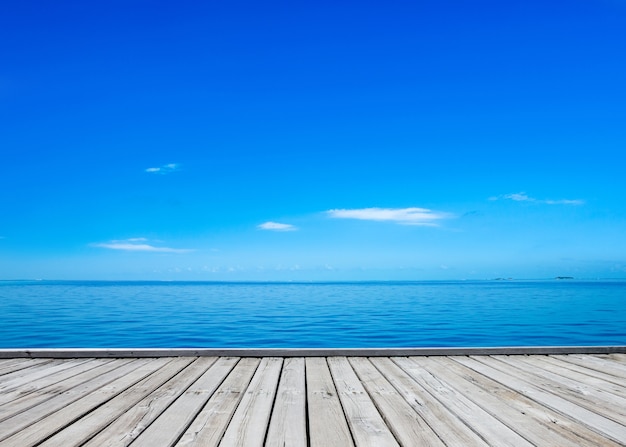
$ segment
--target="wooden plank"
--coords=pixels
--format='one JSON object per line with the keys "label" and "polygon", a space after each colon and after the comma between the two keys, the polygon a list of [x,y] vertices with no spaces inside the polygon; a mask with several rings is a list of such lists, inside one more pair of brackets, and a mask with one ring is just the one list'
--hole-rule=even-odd
{"label": "wooden plank", "polygon": [[626,378],[626,363],[623,364],[618,362],[596,356],[588,355],[569,355],[565,356],[555,356],[551,357],[589,369],[611,375],[623,382]]}
{"label": "wooden plank", "polygon": [[[83,393],[79,399],[67,404],[57,411],[36,422],[32,422],[26,427],[5,440],[1,444],[12,445],[26,447],[37,445],[47,438],[109,400],[155,371],[169,360],[164,358],[162,359],[153,359],[137,360],[128,365],[135,367],[131,370],[117,375],[114,380],[110,380],[87,393]],[[119,373],[122,367],[113,372]]]}
{"label": "wooden plank", "polygon": [[116,349],[106,348],[98,349],[90,348],[58,349],[0,349],[0,358],[127,358],[179,357],[184,356],[196,357],[200,356],[257,357],[311,357],[334,356],[364,356],[368,357],[379,356],[385,357],[392,356],[427,356],[474,355],[491,355],[568,354],[572,353],[585,354],[597,354],[626,353],[626,346],[523,346],[505,347],[460,347],[418,348],[241,348],[210,348],[206,349],[180,348],[174,349],[170,348]]}
{"label": "wooden plank", "polygon": [[535,384],[548,391],[558,390],[559,395],[596,413],[612,419],[617,422],[626,421],[626,399],[583,382],[579,382],[540,367],[533,363],[533,359],[522,356],[511,358],[507,356],[494,356],[493,358],[505,363],[514,367],[518,377],[522,378],[531,376]]}
{"label": "wooden plank", "polygon": [[327,359],[334,382],[356,446],[395,446],[399,445],[358,378],[356,374],[345,357],[333,357]]}
{"label": "wooden plank", "polygon": [[39,447],[54,447],[59,446],[68,447],[79,446],[113,422],[121,415],[164,383],[190,364],[194,360],[191,358],[175,358],[170,360],[155,372],[121,393],[117,396],[46,440]]}
{"label": "wooden plank", "polygon": [[420,358],[414,357],[412,358],[398,358],[394,360],[397,364],[435,398],[486,440],[497,440],[499,446],[531,447],[531,443],[453,388],[451,385],[442,380],[429,370],[425,369],[420,362]]}
{"label": "wooden plank", "polygon": [[[524,445],[595,446],[625,446],[626,428],[625,382],[620,377],[626,358],[623,354],[577,355],[573,356],[489,357],[441,357],[401,359],[377,358],[305,358],[272,359],[279,364],[272,369],[265,358],[265,374],[260,373],[259,359],[246,358],[213,382],[214,391],[210,398],[211,386],[199,386],[200,379],[210,373],[215,359],[173,358],[162,358],[163,366],[154,363],[156,359],[133,360],[93,359],[48,361],[49,370],[28,368],[31,381],[19,379],[17,373],[7,382],[11,391],[0,395],[0,446],[87,446],[138,445],[150,430],[161,431],[149,447],[176,445],[268,445],[292,445],[289,430],[300,425],[295,431],[300,439],[306,434],[304,409],[308,409],[309,442],[312,447],[331,446],[358,445],[383,445],[374,432],[366,442],[357,437],[357,424],[371,424],[371,409],[395,445],[426,445],[438,436],[446,446]],[[515,443],[501,436],[501,427],[492,427],[494,420],[528,443]],[[19,366],[25,360],[8,360],[0,364]],[[476,412],[473,421],[462,409]],[[362,400],[365,409],[350,409],[351,405],[361,405]],[[414,366],[400,368],[403,361]],[[430,429],[434,437],[430,439],[425,435]]]}
{"label": "wooden plank", "polygon": [[0,377],[0,384],[7,384],[11,383],[15,379],[22,380],[28,377],[35,377],[42,372],[45,372],[49,368],[55,365],[58,365],[64,363],[60,360],[45,360],[29,366],[28,368],[16,370],[7,373]]}
{"label": "wooden plank", "polygon": [[199,378],[162,414],[144,431],[140,434],[133,443],[133,447],[152,447],[156,446],[163,447],[174,445],[183,434],[206,403],[240,359],[232,357],[221,357]]}
{"label": "wooden plank", "polygon": [[[58,384],[72,377],[76,376],[113,361],[110,359],[92,359],[79,365],[75,365],[71,368],[62,370],[54,374],[49,375],[34,382],[30,382],[23,384],[18,388],[0,394],[0,408],[4,405],[11,405],[13,412],[17,408],[18,404],[21,400],[25,400],[26,396],[32,393],[36,393],[40,396],[48,390],[49,392],[54,384]],[[0,415],[0,420],[4,419]]]}
{"label": "wooden plank", "polygon": [[310,447],[348,447],[354,445],[342,407],[325,358],[306,358],[306,367],[307,403],[308,413]]}
{"label": "wooden plank", "polygon": [[262,360],[225,433],[219,446],[238,446],[247,447],[262,446],[264,441],[281,370],[283,359],[270,357]]}
{"label": "wooden plank", "polygon": [[606,447],[617,445],[585,427],[535,402],[523,395],[456,362],[449,358],[436,357],[428,360],[422,359],[421,363],[426,362],[427,368],[455,386],[457,390],[527,439],[536,445],[546,445],[564,447],[568,446],[572,447],[595,446],[602,445]]}
{"label": "wooden plank", "polygon": [[280,447],[284,446],[307,447],[306,387],[305,380],[305,358],[287,358],[284,362],[266,439],[265,447]]}
{"label": "wooden plank", "polygon": [[626,380],[598,371],[573,364],[555,357],[543,356],[533,356],[528,359],[538,367],[546,370],[586,384],[607,392],[626,398]]}
{"label": "wooden plank", "polygon": [[444,443],[449,447],[488,447],[488,444],[467,425],[410,377],[397,365],[389,358],[372,358],[371,361],[395,389],[428,424]]}
{"label": "wooden plank", "polygon": [[38,364],[50,362],[50,359],[6,359],[0,366],[0,382],[3,378],[1,376],[12,373],[16,371],[22,370]]}
{"label": "wooden plank", "polygon": [[[36,413],[42,418],[49,413],[61,408],[67,403],[80,398],[79,392],[93,380],[97,380],[102,376],[108,374],[117,369],[132,362],[128,359],[113,361],[107,359],[105,364],[80,373],[65,380],[17,398],[6,404],[0,406],[0,429],[5,421],[27,411],[29,412],[28,420],[35,422],[34,417]],[[59,403],[58,398],[64,399]],[[7,425],[11,426],[11,422]]]}
{"label": "wooden plank", "polygon": [[54,361],[48,364],[44,365],[42,369],[38,369],[31,374],[20,374],[10,379],[0,381],[0,399],[5,394],[19,388],[22,392],[27,385],[38,384],[48,377],[71,368],[80,367],[88,361],[87,359],[82,359],[78,360],[72,359],[74,360]]}
{"label": "wooden plank", "polygon": [[217,358],[207,357],[197,359],[170,380],[136,404],[90,440],[84,444],[84,447],[97,447],[128,446],[182,394],[193,383],[215,362]]}
{"label": "wooden plank", "polygon": [[257,358],[243,358],[239,362],[209,400],[207,404],[193,421],[176,445],[181,447],[198,446],[208,447],[218,445],[258,366],[261,360]]}
{"label": "wooden plank", "polygon": [[444,444],[439,437],[423,419],[403,398],[397,391],[373,365],[368,358],[350,358],[349,361],[360,380],[381,414],[384,420],[400,444],[406,446],[415,446],[419,445],[440,446],[444,447]]}
{"label": "wooden plank", "polygon": [[626,438],[626,427],[616,422],[569,401],[554,392],[559,390],[548,390],[536,385],[537,379],[531,375],[520,375],[526,379],[521,379],[515,368],[488,356],[479,357],[455,357],[454,360],[528,397],[533,400],[586,426],[592,430],[618,443],[622,443]]}

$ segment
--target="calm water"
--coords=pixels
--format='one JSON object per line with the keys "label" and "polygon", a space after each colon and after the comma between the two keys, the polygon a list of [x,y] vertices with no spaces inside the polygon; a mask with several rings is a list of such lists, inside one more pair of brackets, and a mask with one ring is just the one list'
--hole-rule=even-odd
{"label": "calm water", "polygon": [[626,345],[626,281],[528,281],[333,283],[217,283],[119,282],[5,282],[0,282],[0,348],[53,347],[413,347],[534,345]]}

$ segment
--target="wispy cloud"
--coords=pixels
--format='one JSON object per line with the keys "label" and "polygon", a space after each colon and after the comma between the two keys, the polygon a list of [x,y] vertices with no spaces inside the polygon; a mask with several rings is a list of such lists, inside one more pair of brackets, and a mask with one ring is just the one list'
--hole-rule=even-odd
{"label": "wispy cloud", "polygon": [[552,200],[546,199],[548,200],[543,200],[542,203],[544,203],[552,205],[564,204],[565,205],[581,205],[585,204],[585,200],[574,199],[570,199]]}
{"label": "wispy cloud", "polygon": [[558,200],[546,199],[537,199],[529,196],[524,192],[515,193],[502,195],[489,198],[489,200],[493,201],[500,200],[510,200],[518,202],[528,202],[541,204],[556,205],[582,205],[586,202],[584,200],[574,199],[562,199]]}
{"label": "wispy cloud", "polygon": [[115,250],[139,252],[170,253],[187,253],[193,251],[192,249],[183,249],[159,246],[152,245],[146,238],[130,238],[132,239],[120,240],[114,240],[104,243],[94,243],[90,246]]}
{"label": "wispy cloud", "polygon": [[297,230],[297,227],[293,226],[294,225],[268,221],[257,226],[257,228],[264,230],[275,231],[293,231]]}
{"label": "wispy cloud", "polygon": [[448,219],[454,217],[452,214],[423,208],[412,207],[410,208],[374,208],[352,209],[335,209],[325,212],[332,218],[352,219],[376,221],[386,221],[404,225],[427,226],[437,226],[439,220]]}
{"label": "wispy cloud", "polygon": [[145,169],[145,172],[159,174],[167,174],[180,170],[180,164],[175,163],[171,163],[158,167],[152,167]]}

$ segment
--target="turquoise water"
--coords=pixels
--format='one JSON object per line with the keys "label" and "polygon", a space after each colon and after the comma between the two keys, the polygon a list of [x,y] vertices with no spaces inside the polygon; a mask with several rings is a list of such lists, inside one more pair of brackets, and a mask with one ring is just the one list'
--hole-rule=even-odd
{"label": "turquoise water", "polygon": [[234,283],[128,282],[52,282],[42,281],[0,282],[0,348],[129,347],[407,347],[581,345],[626,345],[626,281],[572,281],[366,282],[362,283]]}

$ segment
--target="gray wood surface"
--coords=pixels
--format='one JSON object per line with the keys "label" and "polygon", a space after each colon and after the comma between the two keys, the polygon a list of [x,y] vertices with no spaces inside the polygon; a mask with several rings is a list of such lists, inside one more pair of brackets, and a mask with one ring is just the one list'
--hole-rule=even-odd
{"label": "gray wood surface", "polygon": [[306,367],[307,397],[310,447],[351,447],[353,443],[350,432],[326,359],[322,358],[306,358]]}
{"label": "gray wood surface", "polygon": [[540,378],[530,374],[518,373],[516,368],[493,358],[476,356],[469,358],[454,358],[462,363],[488,377],[501,383],[515,391],[528,397],[539,404],[565,415],[575,420],[602,435],[620,444],[626,444],[626,425],[611,420],[595,412],[591,411],[572,402],[561,394],[561,390],[557,388],[546,388],[538,384]]}
{"label": "gray wood surface", "polygon": [[263,445],[269,421],[283,362],[282,358],[269,357],[262,360],[223,437],[220,445],[227,447],[231,446],[252,447]]}
{"label": "gray wood surface", "polygon": [[446,447],[440,439],[432,429],[424,420],[394,388],[389,382],[372,364],[368,359],[359,357],[350,359],[350,363],[367,392],[381,414],[397,440],[402,445],[425,445]]}
{"label": "gray wood surface", "polygon": [[399,445],[392,433],[375,406],[348,361],[346,357],[332,357],[327,360],[336,386],[343,409],[357,447],[363,446],[382,447]]}
{"label": "gray wood surface", "polygon": [[88,447],[128,446],[181,395],[192,384],[217,360],[211,357],[198,359],[155,391],[151,393],[128,410],[100,432],[83,445]]}
{"label": "gray wood surface", "polygon": [[6,375],[16,371],[23,370],[32,366],[42,363],[47,363],[51,361],[50,359],[40,358],[36,359],[32,359],[20,358],[18,359],[14,358],[12,359],[5,359],[0,365],[0,376]]}
{"label": "gray wood surface", "polygon": [[397,391],[411,406],[420,417],[424,419],[442,441],[449,447],[488,447],[487,443],[455,414],[439,402],[426,388],[422,387],[389,358],[371,358],[372,363],[378,368]]}
{"label": "gray wood surface", "polygon": [[260,362],[259,359],[245,358],[240,360],[229,376],[218,389],[176,445],[181,446],[198,446],[209,447],[218,445],[235,411],[248,387],[253,376]]}
{"label": "gray wood surface", "polygon": [[602,445],[614,445],[592,431],[547,408],[539,406],[530,399],[509,389],[494,381],[448,358],[438,358],[431,360],[421,360],[429,362],[428,369],[452,384],[459,391],[505,424],[536,445],[552,445],[562,447],[574,447]]}
{"label": "gray wood surface", "polygon": [[214,362],[206,372],[200,377],[162,414],[133,442],[133,446],[140,447],[152,447],[157,446],[164,447],[173,445],[181,437],[215,391],[234,367],[238,359],[230,357],[223,357]]}
{"label": "gray wood surface", "polygon": [[306,406],[305,358],[287,358],[284,363],[265,444],[266,447],[280,447],[284,446],[301,447],[307,447]]}
{"label": "gray wood surface", "polygon": [[213,357],[222,356],[249,357],[300,357],[361,356],[370,357],[379,356],[383,357],[398,356],[429,356],[478,355],[525,355],[536,354],[540,355],[561,354],[626,354],[626,345],[621,346],[562,346],[474,347],[390,348],[237,348],[215,348],[205,349],[183,348],[165,348],[157,349],[147,348],[127,349],[93,348],[71,349],[0,349],[0,359],[12,358],[139,358],[144,357],[153,358],[157,357],[188,356],[192,357],[205,356]]}
{"label": "gray wood surface", "polygon": [[152,374],[142,380],[91,412],[40,444],[41,447],[48,447],[61,446],[68,447],[79,446],[109,425],[144,398],[157,389],[191,363],[193,359],[185,358],[177,358],[171,360]]}
{"label": "gray wood surface", "polygon": [[438,446],[459,447],[512,446],[607,447],[626,446],[626,354],[605,352],[600,354],[492,355],[365,357],[220,357],[88,358],[35,360],[19,358],[0,361],[0,446],[22,447],[185,446],[398,446]]}
{"label": "gray wood surface", "polygon": [[467,424],[471,426],[485,439],[498,439],[501,446],[508,446],[529,447],[533,445],[521,436],[517,432],[506,425],[458,391],[447,382],[420,364],[420,358],[397,358],[396,363],[423,387],[427,389],[441,403]]}
{"label": "gray wood surface", "polygon": [[[7,439],[8,443],[18,446],[27,447],[36,445],[63,428],[75,422],[78,415],[88,413],[153,372],[163,364],[168,359],[158,359],[151,361],[144,359],[130,362],[128,370],[120,368],[113,372],[118,373],[104,384],[95,382],[89,392],[70,402],[65,402],[63,406],[56,411],[47,415],[36,422],[28,425]],[[22,416],[29,417],[29,413],[23,413]],[[58,399],[61,403],[64,399]]]}

